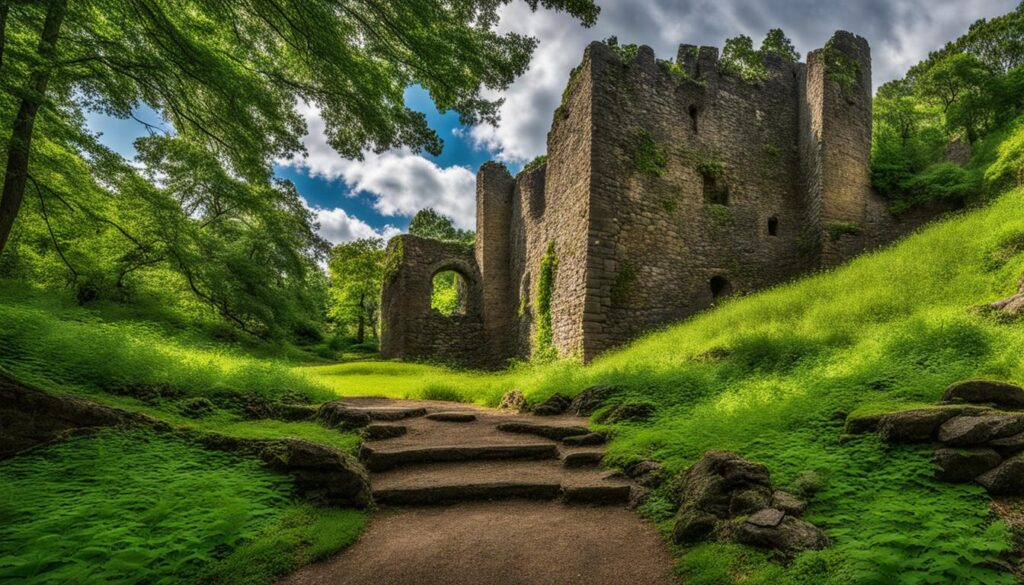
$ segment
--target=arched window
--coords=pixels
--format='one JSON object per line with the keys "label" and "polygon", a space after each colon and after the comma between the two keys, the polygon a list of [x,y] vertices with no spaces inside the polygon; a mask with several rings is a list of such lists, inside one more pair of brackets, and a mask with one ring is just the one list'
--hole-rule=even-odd
{"label": "arched window", "polygon": [[777,217],[772,216],[768,220],[767,228],[768,230],[768,235],[773,236],[777,236],[778,230],[779,221]]}
{"label": "arched window", "polygon": [[454,270],[442,270],[435,274],[432,280],[431,307],[447,317],[465,315],[467,308],[467,285],[463,276]]}
{"label": "arched window", "polygon": [[713,300],[725,297],[732,293],[732,284],[724,277],[719,275],[711,278],[709,285]]}
{"label": "arched window", "polygon": [[691,120],[692,129],[694,133],[698,133],[698,109],[696,105],[690,105],[688,109],[689,116]]}

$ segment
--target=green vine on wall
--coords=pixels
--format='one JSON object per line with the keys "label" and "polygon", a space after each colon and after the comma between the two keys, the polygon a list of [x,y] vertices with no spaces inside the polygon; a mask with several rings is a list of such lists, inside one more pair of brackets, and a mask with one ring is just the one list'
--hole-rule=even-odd
{"label": "green vine on wall", "polygon": [[664,152],[654,139],[651,133],[647,129],[642,129],[638,132],[636,145],[633,153],[632,162],[635,169],[642,173],[660,177],[664,175],[667,169],[667,158]]}
{"label": "green vine on wall", "polygon": [[863,228],[859,223],[853,222],[843,222],[837,221],[835,222],[829,222],[825,227],[826,232],[833,241],[838,239],[845,235],[849,235],[854,236],[859,235],[863,232]]}
{"label": "green vine on wall", "polygon": [[383,270],[383,282],[388,282],[396,275],[404,260],[404,241],[400,238],[396,238],[389,244],[386,255]]}
{"label": "green vine on wall", "polygon": [[553,342],[551,306],[554,286],[558,263],[554,242],[550,241],[540,263],[535,302],[536,321],[535,325],[533,349],[533,359],[539,361],[554,359],[557,355]]}
{"label": "green vine on wall", "polygon": [[617,274],[611,290],[611,301],[614,306],[622,305],[628,298],[636,278],[636,271],[632,264],[628,261],[623,261]]}
{"label": "green vine on wall", "polygon": [[835,47],[834,39],[830,39],[821,51],[821,56],[823,60],[825,73],[829,78],[837,82],[840,87],[845,90],[852,88],[856,83],[860,72],[859,65],[854,59]]}

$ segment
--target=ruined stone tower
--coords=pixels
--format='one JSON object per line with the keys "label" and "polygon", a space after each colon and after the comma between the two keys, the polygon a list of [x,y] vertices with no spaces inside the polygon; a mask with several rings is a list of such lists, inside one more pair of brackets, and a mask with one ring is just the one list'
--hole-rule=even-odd
{"label": "ruined stone tower", "polygon": [[[864,250],[888,242],[920,224],[924,217],[896,220],[870,188],[871,100],[870,54],[866,39],[838,31],[824,48],[809,54],[805,65],[765,55],[766,78],[747,82],[719,65],[717,48],[682,45],[674,62],[656,60],[653,50],[643,45],[630,60],[603,43],[591,43],[571,77],[549,133],[547,160],[512,177],[502,164],[486,163],[479,171],[477,183],[477,241],[472,249],[404,235],[391,240],[383,294],[382,353],[387,357],[436,359],[480,366],[496,366],[549,345],[560,355],[589,359],[652,328],[690,316],[732,293],[757,290],[824,266],[835,265]],[[431,278],[442,270],[455,270],[465,279],[465,314],[448,317],[430,309]]]}

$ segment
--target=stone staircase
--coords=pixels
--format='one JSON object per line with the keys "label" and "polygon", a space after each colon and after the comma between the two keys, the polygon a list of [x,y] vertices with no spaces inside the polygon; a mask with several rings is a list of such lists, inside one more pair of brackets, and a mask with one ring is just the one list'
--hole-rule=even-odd
{"label": "stone staircase", "polygon": [[631,482],[599,466],[604,453],[601,436],[593,434],[585,425],[586,419],[567,415],[542,417],[453,403],[362,398],[344,400],[348,414],[365,415],[371,420],[360,456],[369,470],[374,499],[380,505],[432,505],[478,500],[528,499],[533,500],[560,500],[567,503],[604,504],[624,504],[629,501],[633,488]]}

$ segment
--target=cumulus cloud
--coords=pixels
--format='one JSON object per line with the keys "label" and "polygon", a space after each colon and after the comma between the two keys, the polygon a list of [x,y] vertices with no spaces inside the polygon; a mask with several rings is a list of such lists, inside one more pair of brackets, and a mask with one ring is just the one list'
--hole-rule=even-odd
{"label": "cumulus cloud", "polygon": [[[475,174],[463,166],[440,167],[433,162],[406,149],[397,149],[379,154],[367,152],[362,160],[344,159],[328,145],[324,131],[324,123],[316,108],[303,105],[300,109],[306,119],[309,132],[303,140],[308,154],[303,158],[280,162],[306,169],[312,176],[343,180],[353,194],[366,193],[374,197],[374,209],[384,216],[411,216],[421,209],[430,207],[452,218],[457,226],[464,229],[472,229],[475,224]],[[330,210],[340,213],[351,222],[353,218],[340,209]]]}
{"label": "cumulus cloud", "polygon": [[495,151],[500,160],[522,163],[546,151],[546,134],[572,67],[578,64],[587,43],[614,35],[623,43],[649,44],[661,58],[674,58],[680,43],[721,46],[726,38],[744,33],[759,43],[769,28],[783,28],[802,55],[823,45],[835,30],[848,30],[867,38],[873,48],[873,76],[875,86],[903,75],[906,69],[967,30],[975,20],[1007,13],[1015,8],[1019,0],[987,0],[983,3],[960,0],[758,0],[651,0],[643,3],[629,0],[599,0],[602,10],[597,26],[586,30],[566,15],[542,10],[532,13],[523,1],[504,6],[499,29],[538,37],[540,42],[529,70],[499,97],[505,98],[499,126],[482,125],[472,128],[470,136],[478,146]]}
{"label": "cumulus cloud", "polygon": [[386,240],[402,232],[397,227],[388,225],[378,231],[365,222],[354,216],[348,214],[344,209],[338,208],[329,209],[314,207],[313,211],[317,222],[320,226],[319,232],[322,237],[333,244],[348,242],[364,238],[382,238]]}

